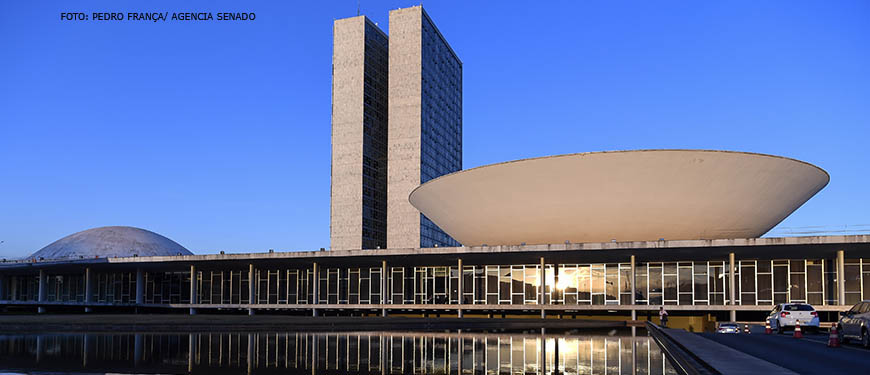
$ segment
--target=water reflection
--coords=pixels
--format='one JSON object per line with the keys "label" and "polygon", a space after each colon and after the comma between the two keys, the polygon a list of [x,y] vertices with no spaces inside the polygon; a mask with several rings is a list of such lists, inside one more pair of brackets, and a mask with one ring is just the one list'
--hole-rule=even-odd
{"label": "water reflection", "polygon": [[346,374],[675,374],[655,343],[647,336],[632,336],[629,331],[613,335],[557,335],[513,334],[392,332],[316,333],[273,332],[269,333],[137,334],[90,334],[0,335],[0,370],[29,372],[37,371],[144,373],[193,373],[262,374],[267,373]]}

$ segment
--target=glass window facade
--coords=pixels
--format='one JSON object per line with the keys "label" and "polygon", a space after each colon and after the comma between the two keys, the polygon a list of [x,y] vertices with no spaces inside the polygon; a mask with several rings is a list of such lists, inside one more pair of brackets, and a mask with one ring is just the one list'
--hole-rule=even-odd
{"label": "glass window facade", "polygon": [[388,39],[377,27],[366,20],[365,27],[363,125],[363,180],[362,249],[386,248],[387,202],[387,170],[388,124],[387,112],[388,102],[387,90],[388,80]]}
{"label": "glass window facade", "polygon": [[[198,304],[249,304],[252,282],[255,295],[252,303],[267,305],[329,304],[381,304],[385,297],[386,303],[397,305],[458,304],[479,305],[532,305],[545,304],[568,305],[625,305],[631,302],[631,268],[629,263],[545,264],[543,278],[540,264],[464,265],[461,273],[457,265],[381,267],[319,267],[315,281],[314,268],[292,268],[280,267],[256,268],[251,282],[247,269],[198,270],[195,279]],[[790,302],[803,302],[818,305],[837,305],[835,259],[782,259],[766,260],[740,259],[735,264],[735,298],[738,305],[768,305]],[[640,262],[636,264],[635,303],[643,305],[727,305],[730,299],[728,261]],[[160,272],[144,271],[143,299],[146,304],[190,303],[190,271]],[[100,272],[92,274],[92,302],[127,304],[136,302],[136,272]],[[45,275],[46,301],[84,302],[86,288],[83,274],[65,272]],[[870,258],[845,260],[845,304],[853,304],[870,297]],[[4,277],[2,294],[6,301],[37,301],[40,279],[34,275],[8,275]],[[314,282],[318,284],[318,295],[314,296]]]}
{"label": "glass window facade", "polygon": [[[462,170],[462,64],[424,11],[422,24],[421,113],[421,121],[420,180],[421,184],[437,177]],[[458,242],[449,236],[430,220],[421,214],[420,246],[424,248],[438,246],[459,246]]]}

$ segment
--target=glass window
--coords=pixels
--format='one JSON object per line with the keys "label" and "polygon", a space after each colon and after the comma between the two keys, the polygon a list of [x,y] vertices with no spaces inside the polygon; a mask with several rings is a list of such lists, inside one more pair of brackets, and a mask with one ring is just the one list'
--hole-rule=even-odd
{"label": "glass window", "polygon": [[511,295],[510,291],[511,285],[511,268],[508,266],[502,266],[499,271],[500,273],[499,301],[506,303],[511,300]]}
{"label": "glass window", "polygon": [[755,291],[755,268],[751,265],[742,265],[740,274],[741,292],[744,293],[751,293]]}
{"label": "glass window", "polygon": [[[525,271],[522,266],[512,266],[512,291],[514,295],[520,295],[516,297],[521,301],[524,297],[524,293],[525,285],[524,281]],[[522,302],[513,302],[517,304],[522,304]]]}
{"label": "glass window", "polygon": [[664,298],[667,302],[667,300],[677,300],[677,275],[665,275],[663,280],[664,286]]}
{"label": "glass window", "polygon": [[802,274],[793,274],[791,280],[791,301],[801,300],[805,300],[805,280]]}
{"label": "glass window", "polygon": [[696,301],[704,301],[708,299],[708,287],[707,282],[708,280],[706,275],[694,275],[694,298]]}
{"label": "glass window", "polygon": [[650,264],[649,271],[649,281],[648,279],[650,293],[662,293],[662,276],[661,267],[655,267]]}
{"label": "glass window", "polygon": [[774,293],[784,293],[789,291],[788,274],[788,266],[773,266],[773,287]]}
{"label": "glass window", "polygon": [[591,269],[591,282],[592,294],[603,294],[605,287],[605,273],[603,265],[593,265]]}
{"label": "glass window", "polygon": [[860,280],[860,265],[851,265],[847,264],[844,265],[845,277],[844,279],[845,289],[847,293],[852,292],[860,292],[861,285]]}
{"label": "glass window", "polygon": [[693,280],[692,271],[692,267],[679,267],[679,293],[690,293],[693,291],[692,286]]}
{"label": "glass window", "polygon": [[757,298],[759,302],[768,302],[772,301],[772,293],[771,278],[771,274],[757,274]]}
{"label": "glass window", "polygon": [[807,291],[820,293],[823,291],[822,284],[822,267],[820,263],[819,264],[807,265],[807,272],[806,276],[807,280]]}
{"label": "glass window", "polygon": [[577,270],[578,274],[577,281],[578,279],[578,301],[591,301],[591,293],[590,267],[587,265],[580,265]]}
{"label": "glass window", "polygon": [[[638,301],[646,301],[647,297],[647,277],[645,271],[642,275],[640,271],[636,272],[636,276],[635,289],[636,287],[635,295],[636,303],[641,303]],[[638,265],[638,271],[640,268]]]}
{"label": "glass window", "polygon": [[525,269],[525,275],[524,288],[525,294],[524,298],[528,301],[537,301],[538,281],[538,272],[537,267],[533,266],[527,266]]}
{"label": "glass window", "polygon": [[748,262],[741,262],[739,279],[740,285],[740,303],[743,305],[753,305],[756,303],[755,286],[755,272],[754,261],[750,261]]}
{"label": "glass window", "polygon": [[610,301],[614,300],[618,300],[618,270],[617,265],[613,264],[608,264],[606,267],[606,279],[605,283],[606,299]]}
{"label": "glass window", "polygon": [[870,265],[865,265],[864,267],[864,271],[862,280],[863,286],[863,299],[870,299],[870,271]]}
{"label": "glass window", "polygon": [[811,305],[805,304],[788,304],[784,306],[784,310],[787,311],[814,311],[814,309]]}

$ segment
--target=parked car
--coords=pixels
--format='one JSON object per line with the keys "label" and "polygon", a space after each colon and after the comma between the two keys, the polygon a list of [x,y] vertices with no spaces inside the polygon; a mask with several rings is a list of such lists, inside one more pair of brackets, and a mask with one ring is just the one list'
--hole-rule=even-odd
{"label": "parked car", "polygon": [[737,323],[731,322],[724,322],[719,324],[717,332],[719,333],[728,334],[735,334],[740,333],[740,327]]}
{"label": "parked car", "polygon": [[800,322],[801,329],[808,331],[817,332],[819,328],[819,320],[818,315],[813,306],[802,303],[786,303],[778,305],[769,313],[768,320],[772,329],[776,330],[779,334],[783,333],[785,329],[794,329],[796,322]]}
{"label": "parked car", "polygon": [[859,340],[862,345],[866,348],[870,347],[870,318],[870,300],[865,300],[854,305],[850,310],[840,313],[840,317],[837,326],[838,334],[841,342],[845,343],[852,339]]}

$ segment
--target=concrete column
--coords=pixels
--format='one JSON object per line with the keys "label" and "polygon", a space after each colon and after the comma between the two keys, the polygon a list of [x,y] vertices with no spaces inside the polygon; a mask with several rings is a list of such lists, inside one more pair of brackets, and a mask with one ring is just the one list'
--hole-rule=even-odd
{"label": "concrete column", "polygon": [[[198,303],[197,288],[198,275],[197,270],[195,265],[190,265],[190,304],[192,305]],[[189,307],[189,315],[195,315],[197,310],[193,307]]]}
{"label": "concrete column", "polygon": [[16,276],[12,276],[11,279],[10,295],[8,298],[11,300],[17,300],[18,298],[17,287],[18,289],[18,277]]}
{"label": "concrete column", "polygon": [[[85,305],[92,303],[93,299],[93,290],[92,273],[90,267],[86,267],[85,270],[84,280],[85,284]],[[92,312],[92,307],[86,305],[85,309],[85,313]]]}
{"label": "concrete column", "polygon": [[[388,301],[387,282],[388,276],[387,271],[388,273],[388,268],[386,260],[383,260],[382,263],[381,288],[381,301],[382,305],[386,306]],[[382,316],[385,317],[387,316],[387,310],[385,306],[382,310]]]}
{"label": "concrete column", "polygon": [[837,283],[837,305],[845,305],[845,283],[844,260],[844,250],[837,250],[837,263],[836,275]]}
{"label": "concrete column", "polygon": [[631,313],[631,320],[637,320],[636,313],[636,309],[633,307],[636,303],[636,284],[635,286],[636,278],[636,259],[635,255],[630,255],[630,265],[631,269],[630,274],[630,287],[631,293],[630,302],[632,306]]}
{"label": "concrete column", "polygon": [[[38,303],[42,303],[46,301],[47,286],[46,285],[46,276],[44,270],[39,270],[38,291]],[[38,313],[45,313],[46,310],[44,306],[38,306]]]}
{"label": "concrete column", "polygon": [[136,279],[136,305],[140,305],[144,303],[144,291],[145,287],[144,280],[144,273],[141,268],[137,268]]}
{"label": "concrete column", "polygon": [[[253,264],[249,264],[249,299],[248,303],[252,306],[255,302],[255,286],[256,284],[254,279],[255,275],[254,268]],[[254,311],[253,307],[249,307],[248,311],[249,315],[254,315]]]}
{"label": "concrete column", "polygon": [[[460,257],[457,262],[458,266],[459,273],[458,286],[458,303],[460,306],[457,311],[459,319],[463,317],[463,312],[461,306],[463,303],[463,285],[464,281],[463,262]],[[460,367],[460,373],[461,371],[461,365]],[[461,359],[461,353],[460,356]]]}
{"label": "concrete column", "polygon": [[7,299],[6,294],[6,276],[0,275],[0,300],[5,300]]}
{"label": "concrete column", "polygon": [[313,280],[314,278],[312,289],[312,296],[311,300],[312,308],[312,316],[317,316],[316,304],[319,304],[319,272],[318,265],[315,261],[312,266],[313,272]]}
{"label": "concrete column", "polygon": [[540,275],[539,283],[540,287],[539,292],[539,303],[541,304],[541,308],[540,315],[543,320],[546,316],[546,313],[543,307],[545,300],[546,276],[545,266],[545,262],[544,257],[540,257],[540,268],[539,277]]}
{"label": "concrete column", "polygon": [[730,310],[730,318],[731,322],[736,321],[736,307],[735,274],[735,255],[733,252],[729,254],[729,294],[730,304],[732,307]]}

